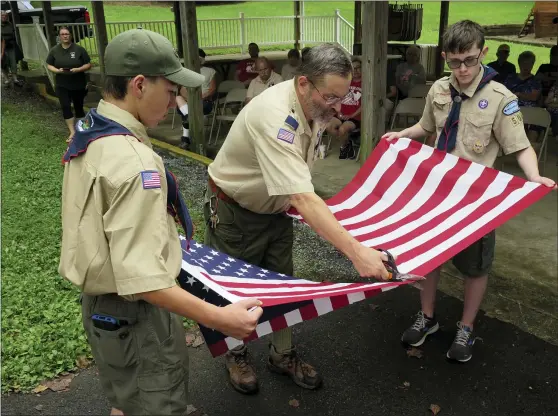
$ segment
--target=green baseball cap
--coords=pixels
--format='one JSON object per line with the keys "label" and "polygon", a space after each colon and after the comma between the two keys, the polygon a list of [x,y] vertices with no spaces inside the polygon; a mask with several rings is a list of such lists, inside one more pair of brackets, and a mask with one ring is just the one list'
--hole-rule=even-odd
{"label": "green baseball cap", "polygon": [[167,38],[157,33],[140,28],[118,34],[108,44],[105,51],[105,75],[132,77],[139,75],[164,77],[173,83],[187,87],[198,87],[203,83],[204,77],[200,74],[183,67],[173,46]]}

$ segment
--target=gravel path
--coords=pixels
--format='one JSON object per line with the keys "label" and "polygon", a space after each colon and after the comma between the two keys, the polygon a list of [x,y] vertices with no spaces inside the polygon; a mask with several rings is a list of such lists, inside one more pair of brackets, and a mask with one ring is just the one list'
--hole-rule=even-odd
{"label": "gravel path", "polygon": [[[293,250],[295,269],[295,274],[299,277],[315,280],[342,281],[351,281],[357,279],[358,275],[349,260],[307,226],[295,221],[295,240]],[[207,181],[207,175],[205,166],[201,164],[182,157],[178,157],[169,152],[157,150],[164,160],[169,169],[178,177],[180,189],[187,200],[193,217],[202,220],[203,198]],[[202,224],[198,223],[197,227],[200,228]],[[197,233],[199,239],[201,234]]]}

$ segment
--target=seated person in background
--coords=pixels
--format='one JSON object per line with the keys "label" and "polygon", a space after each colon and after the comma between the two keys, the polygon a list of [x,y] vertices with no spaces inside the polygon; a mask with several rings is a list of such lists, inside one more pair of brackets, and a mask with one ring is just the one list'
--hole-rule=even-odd
{"label": "seated person in background", "polygon": [[256,58],[255,69],[259,75],[250,82],[247,93],[246,100],[246,104],[253,98],[261,93],[266,89],[284,81],[280,75],[273,71],[272,65],[268,59],[264,57]]}
{"label": "seated person in background", "polygon": [[492,80],[499,82],[503,84],[508,77],[508,76],[516,74],[516,68],[514,64],[508,62],[508,58],[510,53],[510,46],[506,44],[502,44],[498,47],[496,55],[498,60],[488,63],[488,67],[489,66],[496,70],[499,74]]}
{"label": "seated person in background", "polygon": [[[508,89],[518,97],[518,103],[520,107],[538,107],[539,99],[541,95],[542,87],[541,83],[531,72],[536,59],[534,53],[530,51],[525,51],[518,56],[519,73],[508,76],[504,84]],[[536,141],[540,128],[533,126],[527,126],[527,136],[532,144]]]}
{"label": "seated person in background", "polygon": [[250,58],[240,61],[237,65],[235,73],[235,79],[243,83],[247,88],[252,80],[258,76],[258,74],[255,69],[255,62],[259,55],[259,46],[255,43],[250,43],[248,47]]}
{"label": "seated person in background", "polygon": [[[204,66],[206,54],[202,49],[199,49],[200,65],[200,72],[204,77],[204,81],[201,87],[202,91],[202,106],[204,115],[211,113],[213,106],[213,101],[217,86],[215,77],[216,71],[212,68]],[[190,146],[191,142],[189,134],[189,129],[187,95],[187,88],[181,87],[176,98],[177,107],[182,116],[183,134],[181,138],[181,142],[180,147],[186,150],[190,150]]]}
{"label": "seated person in background", "polygon": [[551,118],[552,133],[555,138],[558,138],[558,82],[555,82],[551,88],[546,98],[544,103],[547,108],[547,110],[550,114]]}
{"label": "seated person in background", "polygon": [[547,96],[552,86],[558,79],[558,45],[554,45],[550,50],[550,63],[540,65],[540,66],[536,74],[537,79],[541,80],[542,86],[542,96],[545,97]]}
{"label": "seated person in background", "polygon": [[395,101],[396,103],[398,93],[396,85],[395,78],[393,72],[388,70],[387,74],[386,91],[386,101],[384,105],[385,111],[386,109],[386,114],[385,118],[386,124],[389,123],[392,114],[394,109]]}
{"label": "seated person in background", "polygon": [[400,96],[400,99],[407,98],[410,89],[415,85],[426,84],[426,75],[424,67],[420,63],[420,49],[414,45],[410,45],[406,51],[406,62],[402,62],[397,66],[395,75],[396,83]]}
{"label": "seated person in background", "polygon": [[300,63],[300,52],[296,49],[291,49],[288,53],[287,57],[289,61],[282,67],[281,76],[284,80],[289,80],[293,78]]}
{"label": "seated person in background", "polygon": [[356,154],[353,143],[349,138],[349,134],[356,129],[360,129],[361,113],[361,98],[362,94],[361,71],[361,59],[354,56],[352,60],[353,68],[353,77],[350,86],[349,92],[343,99],[341,103],[341,110],[339,114],[330,121],[326,128],[329,134],[339,137],[342,143],[340,150],[339,159],[354,159]]}

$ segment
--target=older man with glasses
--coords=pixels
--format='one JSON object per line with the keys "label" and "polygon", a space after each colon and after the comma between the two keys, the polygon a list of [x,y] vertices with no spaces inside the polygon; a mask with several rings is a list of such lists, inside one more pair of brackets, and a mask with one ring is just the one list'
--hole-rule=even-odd
{"label": "older man with glasses", "polygon": [[[338,45],[324,44],[310,49],[304,54],[299,72],[293,79],[266,89],[241,110],[233,124],[221,149],[208,169],[209,180],[204,211],[206,224],[205,244],[230,256],[285,275],[293,275],[293,220],[284,213],[291,207],[296,208],[308,225],[350,259],[360,276],[387,279],[388,274],[383,264],[384,254],[361,244],[341,226],[322,199],[315,194],[311,174],[326,124],[341,110],[341,102],[349,91],[353,69],[350,58]],[[321,377],[313,367],[302,360],[292,342],[290,327],[272,334],[267,366],[271,371],[287,375],[301,388],[316,389],[323,383]],[[226,357],[226,366],[232,386],[242,393],[255,393],[258,389],[257,377],[249,359],[247,347],[243,346],[230,350]]]}
{"label": "older man with glasses", "polygon": [[497,82],[504,83],[507,78],[511,75],[516,74],[516,66],[508,61],[510,53],[510,46],[506,44],[502,44],[498,47],[496,55],[498,60],[488,63],[488,65],[499,73],[495,76],[493,80]]}
{"label": "older man with glasses", "polygon": [[273,86],[283,81],[283,78],[277,73],[273,71],[273,67],[270,61],[265,57],[260,57],[256,59],[255,66],[255,70],[259,75],[251,81],[247,91],[246,103],[247,103],[268,88]]}

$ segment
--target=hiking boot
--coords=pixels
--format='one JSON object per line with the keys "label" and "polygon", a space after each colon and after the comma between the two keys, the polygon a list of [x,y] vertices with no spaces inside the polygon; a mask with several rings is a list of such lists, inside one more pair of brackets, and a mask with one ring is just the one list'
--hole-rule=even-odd
{"label": "hiking boot", "polygon": [[412,326],[405,331],[402,336],[401,341],[406,344],[416,347],[423,344],[427,336],[433,334],[439,329],[439,325],[435,318],[436,317],[431,318],[427,317],[422,311],[418,311],[416,319]]}
{"label": "hiking boot", "polygon": [[225,360],[225,364],[229,374],[229,380],[233,387],[238,391],[245,394],[251,394],[257,392],[259,387],[256,375],[254,369],[250,363],[250,358],[246,345],[241,349],[233,349],[226,353]]}
{"label": "hiking boot", "polygon": [[472,348],[475,342],[475,338],[472,329],[469,327],[464,325],[460,322],[457,323],[458,330],[455,338],[450,348],[447,353],[447,358],[461,362],[465,362],[469,361],[472,357]]}
{"label": "hiking boot", "polygon": [[294,346],[289,350],[283,353],[278,353],[273,345],[270,345],[270,353],[267,366],[270,370],[279,374],[287,375],[299,386],[304,388],[313,390],[321,386],[322,382],[322,378],[310,364],[304,362],[297,354]]}

